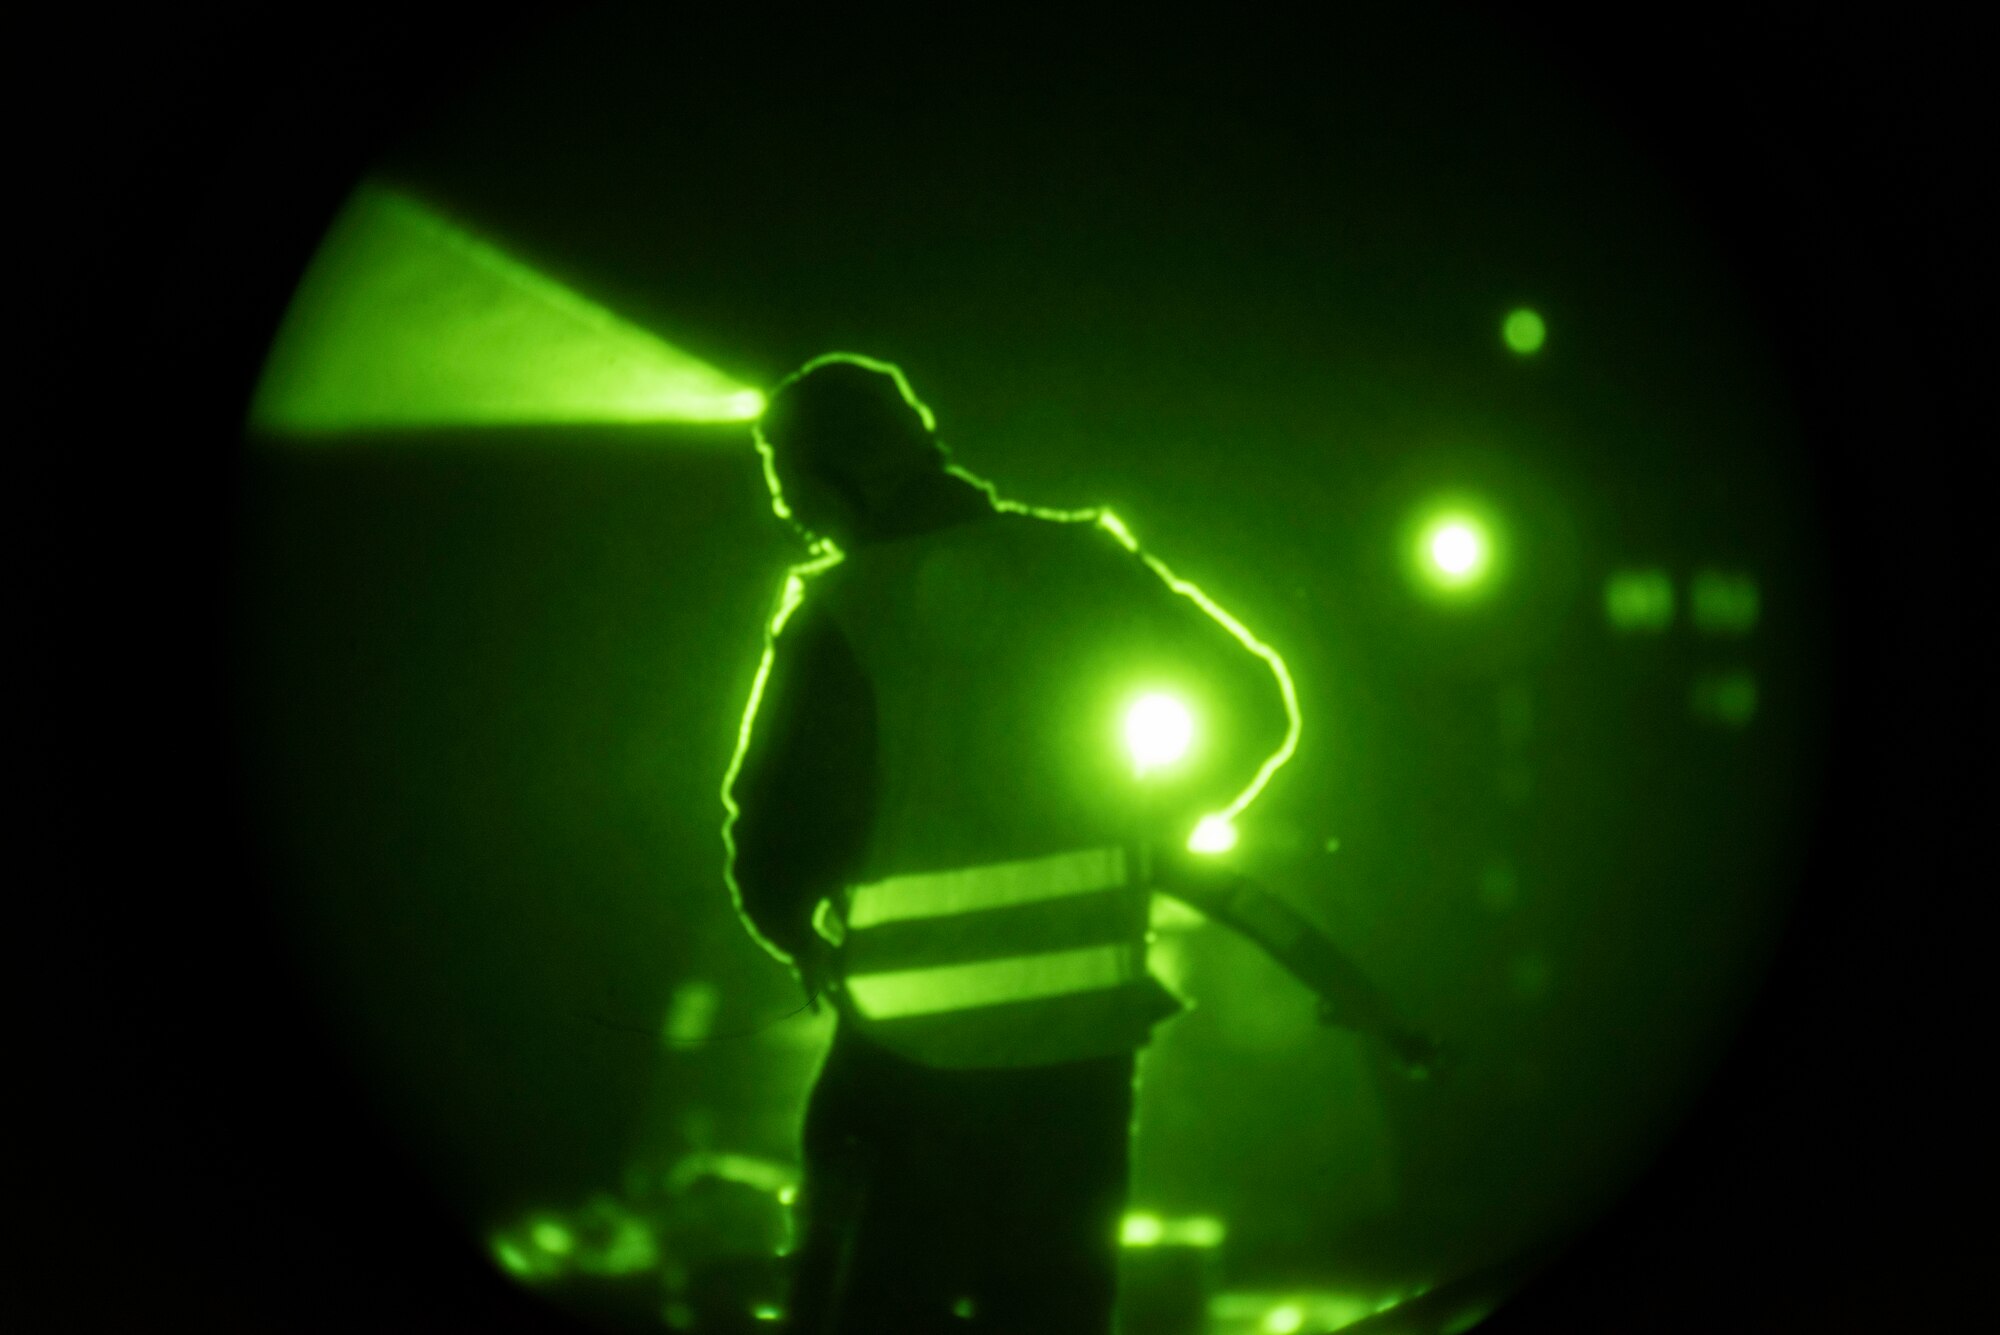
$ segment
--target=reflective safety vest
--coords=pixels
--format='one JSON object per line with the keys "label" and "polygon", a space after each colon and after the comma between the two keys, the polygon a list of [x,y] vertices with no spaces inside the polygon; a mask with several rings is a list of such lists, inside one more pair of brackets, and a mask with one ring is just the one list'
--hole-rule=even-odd
{"label": "reflective safety vest", "polygon": [[998,514],[935,532],[859,548],[808,590],[849,641],[875,692],[878,790],[863,865],[821,918],[823,934],[836,941],[840,1014],[866,1037],[917,1062],[943,1068],[1034,1066],[1133,1050],[1182,1005],[1146,969],[1150,886],[1136,850],[1156,834],[1120,743],[1118,707],[1137,667],[1156,672],[1174,634],[1219,635],[1134,557],[1093,526]]}
{"label": "reflective safety vest", "polygon": [[1182,1007],[1146,970],[1149,887],[1126,848],[1111,847],[965,869],[894,877],[847,890],[838,921],[845,1013],[870,1039],[928,1065],[946,1067],[1033,1066],[1129,1051],[1145,1042],[1153,1026]]}

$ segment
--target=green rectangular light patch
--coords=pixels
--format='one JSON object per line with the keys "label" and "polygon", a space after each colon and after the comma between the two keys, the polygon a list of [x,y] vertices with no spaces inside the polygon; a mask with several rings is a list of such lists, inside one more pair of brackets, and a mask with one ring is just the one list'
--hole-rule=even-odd
{"label": "green rectangular light patch", "polygon": [[874,974],[848,979],[847,992],[862,1014],[873,1019],[890,1019],[1064,995],[1118,986],[1138,976],[1138,952],[1126,945],[1110,945],[979,963]]}
{"label": "green rectangular light patch", "polygon": [[1107,848],[955,871],[899,876],[853,890],[846,920],[850,931],[893,921],[949,916],[1102,890],[1126,883],[1126,860],[1123,848]]}

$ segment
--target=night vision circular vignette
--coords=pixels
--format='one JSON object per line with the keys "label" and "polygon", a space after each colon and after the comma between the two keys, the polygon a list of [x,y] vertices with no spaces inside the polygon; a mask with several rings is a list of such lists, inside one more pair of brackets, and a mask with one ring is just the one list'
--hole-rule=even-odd
{"label": "night vision circular vignette", "polygon": [[[1073,657],[1043,652],[1027,666],[1046,729],[1122,810],[1187,766],[1231,766],[1197,821],[1115,874],[1150,892],[1144,967],[1186,1006],[1139,1049],[1127,1193],[1105,1231],[1125,1334],[1471,1330],[1522,1280],[1521,1264],[1590,1220],[1645,1168],[1701,1088],[1761,974],[1802,848],[1817,733],[1818,575],[1805,464],[1772,352],[1700,216],[1577,92],[1481,19],[1402,6],[1358,9],[1287,52],[1166,51],[1120,62],[982,48],[924,55],[855,33],[760,57],[756,73],[677,60],[675,18],[643,7],[598,9],[517,50],[359,179],[298,287],[246,417],[256,771],[298,957],[356,1065],[496,1268],[607,1331],[792,1328],[806,1102],[853,1000],[808,997],[733,895],[725,834],[787,624],[852,554],[792,516],[755,430],[786,378],[831,352],[894,377],[963,484],[1022,522],[1074,523],[1216,635],[1244,671],[1225,685],[1171,667],[1114,616]],[[1346,1004],[1284,942],[1323,941],[1382,1008]],[[1034,786],[968,753],[958,791],[990,804]],[[971,1278],[947,1311],[969,1330],[988,1318]],[[1235,914],[1213,885],[1250,886],[1263,910]],[[983,709],[976,673],[949,708]]]}

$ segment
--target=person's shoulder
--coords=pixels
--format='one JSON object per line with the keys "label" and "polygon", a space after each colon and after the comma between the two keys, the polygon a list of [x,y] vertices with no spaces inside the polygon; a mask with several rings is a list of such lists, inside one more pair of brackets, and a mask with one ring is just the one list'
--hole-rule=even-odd
{"label": "person's shoulder", "polygon": [[774,638],[784,643],[793,644],[824,635],[834,628],[833,611],[849,579],[846,560],[821,567],[796,567],[791,571],[774,607],[771,628]]}
{"label": "person's shoulder", "polygon": [[1114,534],[1095,518],[1094,514],[1053,516],[1022,510],[996,510],[988,530],[1018,542],[1053,547],[1064,547],[1082,551],[1106,549],[1123,552],[1123,548]]}

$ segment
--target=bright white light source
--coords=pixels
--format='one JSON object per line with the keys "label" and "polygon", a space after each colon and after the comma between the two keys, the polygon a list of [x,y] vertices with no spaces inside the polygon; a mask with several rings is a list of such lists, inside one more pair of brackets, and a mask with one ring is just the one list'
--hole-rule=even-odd
{"label": "bright white light source", "polygon": [[1461,511],[1434,515],[1422,528],[1415,549],[1419,574],[1435,589],[1449,593],[1467,592],[1480,585],[1489,575],[1494,562],[1494,543],[1487,524],[1479,516]]}
{"label": "bright white light source", "polygon": [[1442,573],[1452,576],[1463,576],[1471,572],[1479,563],[1483,546],[1477,533],[1468,525],[1462,522],[1452,522],[1443,526],[1431,537],[1430,550],[1432,560]]}
{"label": "bright white light source", "polygon": [[1185,706],[1174,697],[1159,692],[1141,696],[1126,713],[1124,733],[1126,745],[1138,773],[1142,776],[1148,771],[1173,764],[1185,755],[1192,741],[1193,720]]}

